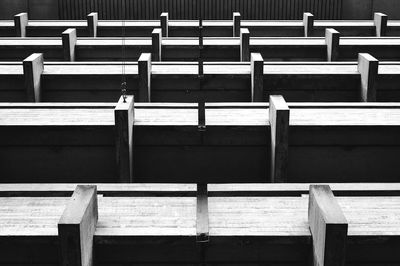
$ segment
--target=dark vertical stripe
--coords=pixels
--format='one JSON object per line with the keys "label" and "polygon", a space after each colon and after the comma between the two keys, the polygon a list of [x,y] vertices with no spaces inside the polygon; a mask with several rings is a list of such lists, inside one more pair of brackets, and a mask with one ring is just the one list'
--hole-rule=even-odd
{"label": "dark vertical stripe", "polygon": [[181,19],[185,16],[183,16],[184,8],[182,4],[182,0],[176,0],[176,9],[178,12],[177,17],[178,15],[179,19]]}
{"label": "dark vertical stripe", "polygon": [[113,8],[114,4],[114,0],[109,0],[107,1],[108,5],[107,13],[108,17],[107,19],[112,20],[114,16],[114,12]]}
{"label": "dark vertical stripe", "polygon": [[104,18],[108,20],[109,18],[109,13],[111,12],[109,2],[110,4],[111,0],[103,0],[103,8],[104,12],[103,15],[104,13]]}
{"label": "dark vertical stripe", "polygon": [[[152,0],[153,8],[151,10],[151,17],[160,17],[158,16],[162,13],[157,11],[159,11],[159,2],[156,0]],[[160,14],[157,14],[158,13]]]}
{"label": "dark vertical stripe", "polygon": [[103,17],[102,12],[101,1],[103,0],[95,0],[97,7],[99,18],[100,19],[104,18]]}
{"label": "dark vertical stripe", "polygon": [[274,18],[275,10],[274,12],[275,8],[275,0],[270,0],[271,3],[269,13],[270,11],[270,18],[272,21],[275,17]]}
{"label": "dark vertical stripe", "polygon": [[104,4],[104,0],[98,0],[99,2],[99,9],[101,10],[100,17],[101,15],[101,19],[106,19],[105,14]]}
{"label": "dark vertical stripe", "polygon": [[142,13],[143,15],[142,9],[141,0],[136,0],[137,4],[136,15],[137,13],[137,18],[138,20],[142,19]]}
{"label": "dark vertical stripe", "polygon": [[65,19],[66,16],[65,15],[66,10],[65,7],[64,2],[63,0],[59,0],[59,16],[61,19]]}
{"label": "dark vertical stripe", "polygon": [[270,8],[269,12],[270,14],[270,18],[272,21],[275,17],[274,18],[275,10],[274,12],[275,8],[275,0],[270,0],[271,4],[270,3]]}
{"label": "dark vertical stripe", "polygon": [[62,13],[63,9],[62,11],[62,1],[60,0],[58,0],[58,8],[59,6],[58,11],[58,16],[61,20],[63,15]]}
{"label": "dark vertical stripe", "polygon": [[59,4],[59,15],[60,19],[86,19],[87,14],[97,11],[99,14],[99,19],[121,19],[123,15],[128,19],[137,19],[142,20],[147,19],[158,20],[161,12],[169,12],[171,19],[178,19],[183,20],[194,19],[198,19],[200,12],[203,19],[232,19],[232,12],[240,12],[243,19],[302,19],[303,12],[312,12],[316,19],[340,19],[342,15],[342,0],[57,0]]}
{"label": "dark vertical stripe", "polygon": [[130,2],[130,19],[135,19],[135,4],[136,0],[126,0]]}
{"label": "dark vertical stripe", "polygon": [[68,6],[67,10],[68,16],[66,19],[73,19],[73,15],[72,12],[73,14],[72,10],[73,4],[72,2],[68,2],[67,0],[64,0],[66,5]]}
{"label": "dark vertical stripe", "polygon": [[257,0],[250,0],[250,6],[251,14],[251,18],[257,19],[256,18],[256,14],[255,1]]}
{"label": "dark vertical stripe", "polygon": [[[184,0],[180,0],[181,4],[181,19],[185,19],[185,20],[187,19],[187,15],[189,12],[186,6],[186,1]],[[193,4],[195,3],[193,0]]]}
{"label": "dark vertical stripe", "polygon": [[82,12],[83,10],[82,14],[82,18],[80,19],[86,19],[86,15],[88,14],[87,11],[88,10],[87,5],[90,0],[81,0],[82,2]]}
{"label": "dark vertical stripe", "polygon": [[114,0],[109,0],[107,1],[108,5],[106,12],[107,10],[106,14],[107,12],[107,19],[113,19],[114,17],[114,7],[113,9],[114,4]]}
{"label": "dark vertical stripe", "polygon": [[220,3],[218,3],[218,8],[217,12],[218,11],[215,19],[220,18],[218,17],[223,17],[223,5],[222,7],[223,0],[216,0]]}
{"label": "dark vertical stripe", "polygon": [[78,16],[79,14],[79,5],[78,0],[73,0],[74,2],[75,7],[74,18],[75,20],[79,18]]}
{"label": "dark vertical stripe", "polygon": [[222,12],[222,16],[224,19],[228,19],[227,11],[228,5],[228,1],[226,0],[221,0],[222,4],[221,5]]}
{"label": "dark vertical stripe", "polygon": [[[182,19],[186,20],[189,13],[189,10],[187,8],[186,0],[180,0],[181,4],[181,19]],[[195,1],[192,1],[192,4],[195,4]]]}
{"label": "dark vertical stripe", "polygon": [[68,11],[67,13],[68,9],[68,6],[65,1],[66,0],[61,0],[62,4],[63,11],[62,9],[63,16],[62,19],[67,19],[68,17]]}
{"label": "dark vertical stripe", "polygon": [[86,0],[78,0],[79,4],[79,19],[83,19],[84,7],[84,3],[82,3]]}
{"label": "dark vertical stripe", "polygon": [[108,2],[110,2],[110,8],[111,12],[110,13],[110,18],[108,18],[112,20],[114,19],[118,19],[116,13],[116,5],[118,4],[116,0],[112,0]]}
{"label": "dark vertical stripe", "polygon": [[253,0],[253,6],[254,12],[253,10],[254,14],[254,19],[260,19],[260,15],[259,14],[261,7],[261,1],[257,0]]}
{"label": "dark vertical stripe", "polygon": [[137,20],[141,19],[141,13],[142,15],[141,8],[141,0],[134,0],[136,1],[136,5],[137,9],[136,9],[135,13],[137,17],[136,18]]}
{"label": "dark vertical stripe", "polygon": [[323,14],[322,1],[320,0],[318,0],[318,7],[319,17],[322,18],[323,18]]}
{"label": "dark vertical stripe", "polygon": [[187,1],[186,2],[186,6],[188,11],[188,15],[187,15],[186,19],[191,19],[191,18],[195,19],[195,17],[193,15],[193,11],[192,7],[197,6],[197,1],[194,0],[192,5],[191,2]]}
{"label": "dark vertical stripe", "polygon": [[75,5],[74,0],[69,0],[71,1],[70,14],[71,18],[69,19],[74,19],[75,17]]}
{"label": "dark vertical stripe", "polygon": [[109,4],[111,0],[103,0],[103,12],[104,18],[108,20],[109,18],[109,13],[111,12]]}
{"label": "dark vertical stripe", "polygon": [[102,0],[103,17],[104,19],[108,19],[107,16],[108,8],[107,1],[109,0]]}
{"label": "dark vertical stripe", "polygon": [[[213,12],[211,18],[211,19],[215,19],[217,16],[217,9],[216,7],[218,3],[217,1],[219,0],[213,0],[214,2],[213,4],[212,0],[208,0],[208,8],[212,10]],[[212,8],[213,7],[215,8]]]}

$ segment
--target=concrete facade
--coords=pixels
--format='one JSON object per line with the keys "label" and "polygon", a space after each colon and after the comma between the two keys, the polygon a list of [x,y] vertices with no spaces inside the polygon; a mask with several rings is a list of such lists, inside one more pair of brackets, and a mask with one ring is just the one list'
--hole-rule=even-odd
{"label": "concrete facade", "polygon": [[342,19],[372,19],[374,12],[380,12],[384,13],[388,15],[389,19],[400,19],[400,2],[397,0],[344,0],[342,7]]}
{"label": "concrete facade", "polygon": [[[12,19],[15,14],[22,12],[29,12],[29,19],[60,19],[59,14],[59,0],[2,0],[0,6],[0,19]],[[389,17],[389,19],[400,19],[400,4],[398,0],[343,0],[342,5],[342,19],[373,19],[373,12],[379,12],[386,13]]]}
{"label": "concrete facade", "polygon": [[29,12],[29,19],[59,19],[58,11],[58,0],[1,0],[0,7],[0,19],[7,20],[11,20],[15,14],[23,12]]}

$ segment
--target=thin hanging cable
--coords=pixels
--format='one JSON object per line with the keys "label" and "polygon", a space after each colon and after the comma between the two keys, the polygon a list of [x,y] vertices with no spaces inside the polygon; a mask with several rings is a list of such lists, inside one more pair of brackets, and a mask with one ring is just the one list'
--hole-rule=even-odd
{"label": "thin hanging cable", "polygon": [[126,33],[125,24],[125,11],[122,4],[124,0],[121,0],[121,9],[122,29],[122,44],[121,49],[122,59],[121,66],[122,64],[121,84],[121,94],[123,98],[124,103],[126,102],[127,94],[126,96],[127,91],[126,74],[126,42],[125,38]]}

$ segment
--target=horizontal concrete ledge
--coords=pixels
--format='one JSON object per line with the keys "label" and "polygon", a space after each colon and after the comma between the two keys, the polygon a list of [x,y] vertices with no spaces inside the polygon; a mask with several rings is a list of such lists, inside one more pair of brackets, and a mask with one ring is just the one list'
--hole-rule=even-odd
{"label": "horizontal concrete ledge", "polygon": [[[192,197],[196,195],[196,183],[179,184],[169,183],[161,183],[157,184],[151,183],[115,184],[82,183],[72,184],[37,184],[33,183],[25,184],[16,184],[2,184],[0,187],[0,197],[26,197],[33,196],[48,197],[71,196],[77,185],[93,185],[97,187],[97,193],[107,197],[155,196],[163,196]],[[309,183],[278,183],[274,184],[266,183],[249,183],[245,184],[229,183],[224,184],[208,184],[208,197],[233,196],[231,197],[240,196],[256,197],[263,196],[299,196],[309,194]],[[400,196],[400,183],[312,183],[315,185],[329,185],[331,189],[336,196]]]}
{"label": "horizontal concrete ledge", "polygon": [[[300,36],[304,36],[304,21],[300,20],[290,20],[286,21],[278,20],[240,20],[241,26],[248,28],[252,32],[252,36]],[[38,20],[30,20],[26,26],[26,36],[58,36],[65,28],[75,27],[78,31],[78,36],[83,37],[93,36],[93,24],[89,30],[87,21],[83,20],[65,21],[60,21],[48,20],[44,21]],[[324,36],[324,28],[339,28],[343,36],[376,36],[376,28],[374,20],[356,20],[352,21],[346,20],[315,20],[311,36]],[[168,20],[168,37],[187,36],[198,36],[198,30],[199,24],[198,20]],[[150,36],[152,29],[161,26],[160,20],[127,20],[125,24],[127,36]],[[204,20],[202,25],[204,36],[223,36],[228,37],[232,36],[233,24],[232,20],[223,21],[213,20]],[[121,32],[122,22],[116,21],[98,20],[96,29],[99,37],[114,36],[121,36]],[[393,36],[400,35],[400,20],[389,20],[387,23],[386,36]],[[9,33],[1,36],[14,36],[13,31],[6,31],[14,28],[12,21],[0,21],[0,32]]]}
{"label": "horizontal concrete ledge", "polygon": [[[191,261],[197,264],[204,261],[196,255],[200,250],[196,242],[196,210],[199,206],[196,197],[109,197],[102,195],[97,195],[96,191],[83,191],[80,197],[76,193],[71,197],[27,197],[22,199],[18,197],[0,198],[3,207],[0,211],[5,224],[2,228],[2,243],[7,244],[7,248],[17,248],[20,255],[19,262],[29,262],[25,257],[35,250],[35,261],[41,264],[48,259],[48,250],[54,251],[52,258],[58,260],[62,253],[57,252],[59,245],[57,239],[57,221],[68,202],[74,199],[87,206],[88,214],[81,218],[88,222],[73,230],[71,225],[71,243],[73,233],[81,232],[81,238],[84,244],[86,256],[91,253],[93,239],[94,259],[98,261],[133,263],[153,262],[156,255],[158,263]],[[309,225],[313,222],[307,220],[308,196],[282,197],[232,197],[226,196],[217,198],[204,195],[208,208],[203,209],[209,217],[209,236],[211,244],[207,246],[208,256],[206,261],[239,261],[243,263],[288,262],[300,264],[309,258],[312,243]],[[336,201],[338,208],[342,208],[345,216],[349,217],[348,250],[352,262],[361,263],[367,259],[379,262],[387,260],[387,254],[382,254],[378,248],[397,249],[400,245],[398,238],[397,211],[392,207],[400,204],[400,197],[380,197],[378,202],[375,197],[331,197]],[[267,252],[254,258],[254,249],[266,248],[273,249],[273,253]],[[11,249],[0,260],[12,262],[16,259]],[[89,227],[94,234],[85,235],[78,229]],[[391,260],[396,263],[400,261],[396,253],[392,253]],[[140,253],[135,250],[132,257],[132,246],[140,246]],[[42,206],[32,214],[32,206]],[[91,211],[97,209],[100,215],[96,226],[97,212]],[[250,218],[253,222],[256,215],[258,221],[249,224]],[[118,249],[118,257],[113,253]],[[29,249],[23,248],[29,243]],[[20,225],[16,229],[15,222]],[[15,205],[22,206],[15,209]],[[240,253],[240,257],[234,254]]]}
{"label": "horizontal concrete ledge", "polygon": [[[270,152],[272,132],[277,137],[281,127],[271,131],[269,112],[266,104],[234,103],[226,104],[206,103],[205,108],[205,132],[199,132],[198,109],[196,104],[148,104],[135,105],[133,112],[127,111],[128,121],[133,121],[133,126],[126,127],[133,135],[132,148],[133,182],[198,182],[215,183],[236,182],[267,183],[270,178]],[[114,109],[109,106],[93,108],[96,104],[78,105],[61,103],[49,109],[47,104],[32,105],[26,104],[4,104],[4,108],[0,108],[0,126],[7,129],[1,132],[0,150],[7,154],[4,166],[4,182],[30,183],[33,173],[37,182],[48,182],[56,176],[58,182],[116,182],[118,170],[115,160],[115,130]],[[289,103],[290,117],[288,128],[290,140],[287,146],[290,156],[288,161],[286,182],[394,182],[400,173],[394,170],[397,162],[395,154],[399,152],[400,112],[399,104],[307,104]],[[34,157],[17,152],[19,160],[12,155],[26,146],[38,156]],[[177,170],[170,161],[184,160],[185,164]],[[85,170],[80,167],[83,159],[78,155],[85,149]],[[157,167],[149,163],[150,158],[159,157]],[[188,179],[189,174],[194,168],[199,174],[194,178]],[[361,166],[372,161],[366,173]],[[40,158],[48,158],[49,163],[44,167]],[[322,168],[329,169],[323,177],[319,174]],[[24,160],[24,167],[16,168],[20,160]],[[68,161],[61,158],[70,154]],[[222,159],[229,163],[220,165]],[[330,156],[321,156],[322,152]],[[352,164],[343,164],[344,160]],[[388,151],[387,146],[393,147]],[[171,174],[165,176],[166,171]]]}
{"label": "horizontal concrete ledge", "polygon": [[[247,44],[242,46],[247,61],[249,53],[259,52],[265,61],[314,61],[323,62],[328,60],[349,61],[356,61],[358,57],[358,51],[368,52],[380,61],[398,60],[399,54],[400,38],[374,38],[360,37],[356,38],[344,37],[336,39],[334,47],[327,49],[327,44],[325,38],[271,38],[251,37],[249,41],[249,46],[247,50]],[[120,39],[112,38],[79,38],[74,42],[64,42],[64,51],[69,56],[64,56],[61,38],[2,38],[0,42],[0,60],[7,61],[24,60],[33,50],[43,53],[46,60],[54,61],[69,60],[75,55],[75,61],[117,61],[122,59],[121,47],[122,43]],[[155,38],[153,46],[151,38],[127,38],[125,42],[127,49],[126,57],[130,60],[137,60],[141,53],[150,53],[157,48],[157,55],[164,61],[198,61],[200,53],[198,38],[163,38],[160,43]],[[201,58],[205,61],[239,61],[241,57],[240,38],[204,38]],[[329,52],[330,58],[327,57],[327,50],[334,49],[334,58]]]}

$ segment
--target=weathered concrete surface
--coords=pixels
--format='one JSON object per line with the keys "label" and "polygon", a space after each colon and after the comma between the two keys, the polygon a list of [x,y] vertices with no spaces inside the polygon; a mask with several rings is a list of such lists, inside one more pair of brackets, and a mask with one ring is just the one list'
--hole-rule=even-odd
{"label": "weathered concrete surface", "polygon": [[29,19],[59,19],[58,6],[58,0],[0,0],[0,19],[12,19],[15,14],[23,12],[29,12]]}
{"label": "weathered concrete surface", "polygon": [[400,5],[398,4],[398,0],[343,0],[342,7],[342,19],[372,19],[374,12],[380,12],[384,13],[388,15],[389,19],[400,19]]}
{"label": "weathered concrete surface", "polygon": [[[59,19],[58,6],[59,2],[55,0],[2,0],[0,3],[0,19],[11,19],[16,14],[22,12],[29,11],[29,15],[30,19]],[[374,12],[379,12],[386,13],[389,17],[389,19],[400,19],[400,5],[398,5],[398,0],[343,0],[342,5],[342,19],[372,19]],[[309,11],[308,9],[303,11]]]}
{"label": "weathered concrete surface", "polygon": [[5,19],[12,20],[14,16],[15,15],[22,12],[26,12],[28,9],[28,0],[2,0],[0,3],[0,19]]}
{"label": "weathered concrete surface", "polygon": [[59,19],[59,9],[58,5],[59,1],[51,0],[27,0],[29,3],[29,18],[32,19]]}

